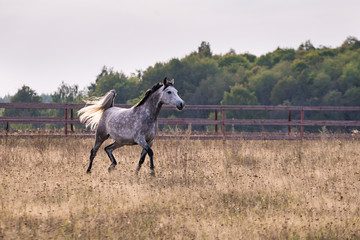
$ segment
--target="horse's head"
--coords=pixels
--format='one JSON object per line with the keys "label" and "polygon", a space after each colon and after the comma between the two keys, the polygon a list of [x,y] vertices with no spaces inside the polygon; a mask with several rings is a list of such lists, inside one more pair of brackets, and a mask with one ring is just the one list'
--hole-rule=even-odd
{"label": "horse's head", "polygon": [[166,80],[168,79],[166,77],[164,80],[164,86],[162,95],[161,100],[162,103],[167,104],[175,105],[176,106],[178,110],[182,110],[184,106],[185,105],[183,100],[179,97],[177,92],[178,92],[174,87],[174,79],[173,79],[170,81]]}

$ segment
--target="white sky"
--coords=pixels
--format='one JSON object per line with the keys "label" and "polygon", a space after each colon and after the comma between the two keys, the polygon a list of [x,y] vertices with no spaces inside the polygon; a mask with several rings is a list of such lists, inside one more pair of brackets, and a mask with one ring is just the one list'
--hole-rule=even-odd
{"label": "white sky", "polygon": [[144,70],[158,62],[165,62],[173,58],[181,58],[196,50],[202,41],[209,41],[213,54],[225,54],[232,48],[238,53],[248,52],[258,56],[274,50],[278,47],[287,48],[296,48],[308,39],[317,47],[321,45],[332,47],[340,46],[348,36],[360,37],[360,0],[182,0],[9,0],[0,0],[0,98],[6,94],[13,95],[24,83],[39,93],[53,93],[63,81],[71,85],[76,84],[82,89],[94,81],[104,65],[129,75],[139,69]]}

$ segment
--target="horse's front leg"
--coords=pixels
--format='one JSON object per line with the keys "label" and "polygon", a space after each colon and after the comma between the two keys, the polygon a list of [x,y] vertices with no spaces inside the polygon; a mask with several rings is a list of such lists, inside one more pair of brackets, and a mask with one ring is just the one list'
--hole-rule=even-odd
{"label": "horse's front leg", "polygon": [[137,167],[135,172],[136,176],[141,168],[142,164],[143,164],[146,157],[147,152],[144,148],[141,153],[140,159]]}
{"label": "horse's front leg", "polygon": [[154,166],[153,159],[153,152],[151,148],[153,142],[152,140],[149,144],[143,139],[139,139],[137,143],[143,148],[139,162],[139,163],[136,169],[136,174],[137,174],[141,167],[145,159],[147,153],[149,155],[150,161],[150,167],[151,175],[154,176],[155,176]]}
{"label": "horse's front leg", "polygon": [[155,172],[154,168],[156,167],[154,167],[153,158],[153,152],[151,148],[149,146],[146,150],[149,156],[150,160],[150,174],[155,177]]}

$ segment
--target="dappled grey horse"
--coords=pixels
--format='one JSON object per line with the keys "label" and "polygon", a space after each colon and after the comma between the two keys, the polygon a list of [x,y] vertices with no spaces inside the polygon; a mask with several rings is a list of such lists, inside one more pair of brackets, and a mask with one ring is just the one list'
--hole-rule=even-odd
{"label": "dappled grey horse", "polygon": [[174,87],[174,78],[170,82],[165,78],[163,83],[157,83],[150,89],[146,92],[144,97],[135,105],[128,109],[114,107],[114,99],[116,94],[115,90],[111,90],[101,98],[96,101],[87,102],[89,105],[79,110],[80,121],[93,130],[96,130],[95,144],[91,151],[89,165],[86,173],[90,173],[93,161],[99,148],[106,139],[110,138],[115,141],[104,149],[112,162],[108,170],[110,171],[114,169],[117,163],[112,153],[115,149],[125,145],[139,145],[143,148],[138,165],[136,169],[136,174],[140,169],[148,153],[150,160],[150,166],[151,174],[155,175],[154,169],[152,145],[156,136],[157,128],[157,118],[163,104],[168,104],[175,105],[177,109],[182,110],[184,106],[184,101],[178,95],[177,91]]}

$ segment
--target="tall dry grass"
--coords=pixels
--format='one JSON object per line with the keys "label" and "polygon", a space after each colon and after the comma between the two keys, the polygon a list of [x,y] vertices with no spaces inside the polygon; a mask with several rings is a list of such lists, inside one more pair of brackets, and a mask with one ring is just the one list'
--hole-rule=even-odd
{"label": "tall dry grass", "polygon": [[150,177],[147,159],[137,178],[134,173],[140,153],[140,147],[124,147],[114,152],[119,164],[110,175],[107,171],[110,162],[104,151],[99,151],[90,175],[85,173],[93,140],[47,139],[42,138],[24,140],[10,139],[1,141],[0,152],[0,239],[7,239],[360,239],[360,154],[359,141],[326,140],[316,141],[219,141],[157,140],[153,148],[157,177]]}

